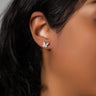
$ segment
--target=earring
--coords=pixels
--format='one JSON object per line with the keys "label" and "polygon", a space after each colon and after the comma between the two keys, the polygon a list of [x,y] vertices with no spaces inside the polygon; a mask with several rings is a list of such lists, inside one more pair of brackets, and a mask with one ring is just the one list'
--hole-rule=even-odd
{"label": "earring", "polygon": [[43,47],[46,48],[48,47],[49,43],[46,43],[44,40],[43,45]]}

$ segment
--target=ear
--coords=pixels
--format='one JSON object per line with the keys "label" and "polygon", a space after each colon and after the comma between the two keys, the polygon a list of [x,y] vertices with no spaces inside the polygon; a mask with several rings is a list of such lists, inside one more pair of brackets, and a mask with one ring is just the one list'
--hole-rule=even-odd
{"label": "ear", "polygon": [[52,37],[54,37],[56,33],[54,32],[53,31],[49,25],[43,13],[39,12],[34,12],[31,16],[29,24],[32,36],[34,40],[40,47],[45,48],[43,46],[43,42],[49,43],[48,47],[47,48],[47,49],[51,49],[53,41],[54,38]]}

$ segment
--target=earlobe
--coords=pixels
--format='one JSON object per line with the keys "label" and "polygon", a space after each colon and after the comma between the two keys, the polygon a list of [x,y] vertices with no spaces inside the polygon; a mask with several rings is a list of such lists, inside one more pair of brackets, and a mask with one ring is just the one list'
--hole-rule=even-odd
{"label": "earlobe", "polygon": [[49,45],[50,40],[51,42],[50,38],[51,40],[50,35],[50,28],[46,19],[44,15],[40,12],[36,12],[34,13],[33,13],[30,19],[30,20],[29,24],[31,33],[34,40],[40,47],[47,48]]}

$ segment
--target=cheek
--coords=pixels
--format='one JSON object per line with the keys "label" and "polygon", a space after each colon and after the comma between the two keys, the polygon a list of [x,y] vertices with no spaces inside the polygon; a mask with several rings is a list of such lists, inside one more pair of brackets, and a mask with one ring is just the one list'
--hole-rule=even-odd
{"label": "cheek", "polygon": [[86,89],[90,84],[90,89],[91,87],[92,82],[95,82],[96,84],[96,33],[95,35],[93,31],[92,33],[93,28],[92,30],[89,25],[86,23],[80,23],[80,22],[75,24],[71,22],[70,23],[66,25],[58,37],[58,38],[55,48],[56,46],[55,52],[55,57],[54,55],[55,61],[54,65],[56,69],[61,73],[59,74],[63,74],[64,78],[68,78],[69,79],[75,83],[79,84],[79,86],[84,87],[86,86]]}
{"label": "cheek", "polygon": [[[74,74],[75,77],[75,75],[80,76],[80,73],[83,77],[83,74],[85,78],[86,77],[88,76],[89,78],[89,73],[90,75],[95,67],[96,69],[96,48],[95,44],[96,45],[95,41],[91,35],[90,35],[86,32],[85,31],[86,35],[85,36],[84,32],[80,33],[82,32],[76,32],[76,33],[71,31],[69,32],[67,34],[67,32],[62,35],[59,40],[61,41],[58,41],[58,45],[57,54],[59,62],[58,62],[61,67],[63,71],[68,71],[69,75],[71,72],[72,78]],[[85,76],[84,74],[85,72]]]}

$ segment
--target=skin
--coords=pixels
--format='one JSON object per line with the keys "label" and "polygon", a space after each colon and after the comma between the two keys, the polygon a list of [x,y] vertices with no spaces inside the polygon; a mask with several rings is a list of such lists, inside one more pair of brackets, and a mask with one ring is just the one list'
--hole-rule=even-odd
{"label": "skin", "polygon": [[[96,96],[96,3],[92,3],[93,0],[87,0],[80,9],[75,12],[70,18],[67,22],[63,29],[58,33],[56,33],[56,29],[53,29],[49,26],[47,21],[43,13],[39,12],[34,12],[31,17],[30,20],[29,24],[31,32],[35,42],[41,47],[42,53],[43,54],[42,59],[41,82],[44,87],[41,91],[41,96]],[[43,48],[43,41],[48,42],[50,43],[48,47],[47,48]],[[34,19],[32,18],[37,17]],[[45,25],[42,27],[40,26]],[[50,48],[50,52],[49,50]]]}

